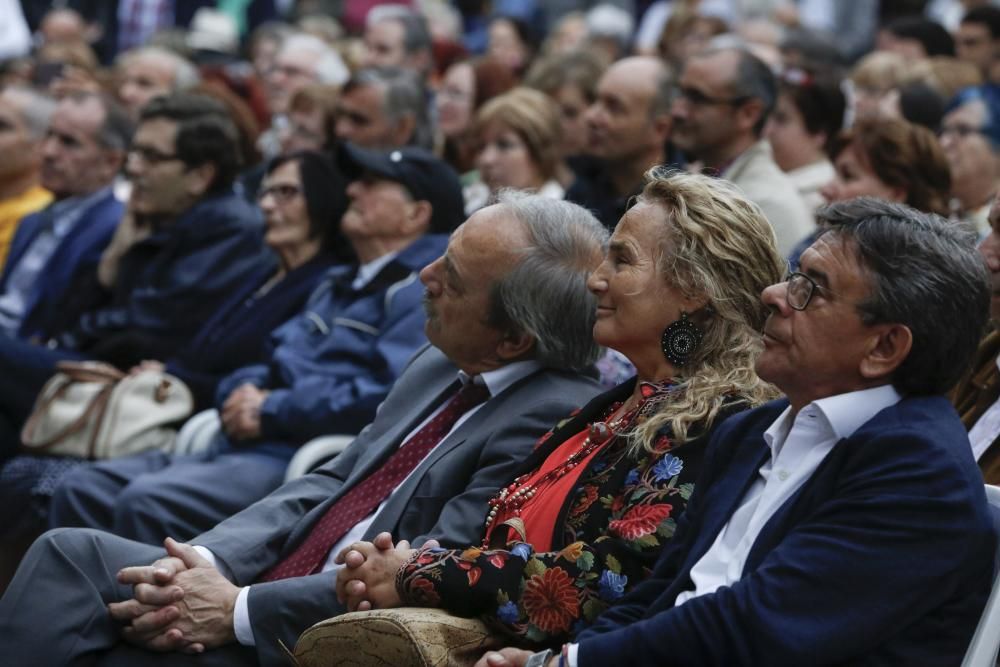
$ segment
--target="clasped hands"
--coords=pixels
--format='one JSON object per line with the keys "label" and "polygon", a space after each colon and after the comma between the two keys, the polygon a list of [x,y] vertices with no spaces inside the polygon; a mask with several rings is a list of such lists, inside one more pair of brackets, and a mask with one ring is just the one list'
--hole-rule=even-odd
{"label": "clasped hands", "polygon": [[[390,532],[383,532],[376,536],[372,542],[356,542],[343,550],[335,557],[335,563],[345,566],[339,570],[336,583],[337,599],[351,611],[366,611],[372,609],[383,609],[401,606],[402,602],[397,592],[395,584],[397,572],[417,550],[410,548],[409,541],[401,540],[394,545]],[[438,547],[437,540],[427,540],[425,548]]]}
{"label": "clasped hands", "polygon": [[220,415],[223,431],[232,440],[247,440],[261,437],[261,419],[260,414],[262,406],[269,392],[249,383],[244,383],[231,392],[223,404]]}
{"label": "clasped hands", "polygon": [[[394,545],[390,533],[384,532],[376,536],[372,542],[357,542],[341,551],[334,561],[344,566],[338,573],[336,584],[337,599],[351,611],[364,611],[402,606],[395,584],[397,572],[418,550],[410,548],[407,540],[402,540]],[[490,651],[480,658],[475,667],[522,667],[533,652],[509,646],[499,651]],[[439,546],[437,540],[428,540],[423,548],[435,548]]]}
{"label": "clasped hands", "polygon": [[234,641],[233,612],[239,589],[225,578],[215,567],[192,547],[167,537],[164,543],[168,555],[147,566],[129,567],[118,571],[118,583],[133,585],[133,599],[108,605],[110,616],[124,625],[123,638],[129,643],[155,651],[181,651],[187,653],[199,653]]}

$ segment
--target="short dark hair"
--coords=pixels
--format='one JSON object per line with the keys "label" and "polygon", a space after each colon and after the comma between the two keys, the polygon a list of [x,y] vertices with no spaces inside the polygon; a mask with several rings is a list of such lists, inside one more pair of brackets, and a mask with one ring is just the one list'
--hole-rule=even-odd
{"label": "short dark hair", "polygon": [[210,163],[215,166],[215,177],[207,192],[214,194],[223,192],[231,187],[242,165],[237,128],[223,105],[218,101],[205,95],[188,93],[176,93],[155,98],[141,110],[140,123],[160,118],[174,121],[177,125],[175,148],[178,158],[191,167]]}
{"label": "short dark hair", "polygon": [[349,203],[346,194],[347,180],[330,156],[314,151],[299,151],[276,157],[267,166],[266,173],[269,175],[284,164],[297,163],[309,220],[309,238],[319,238],[321,242],[321,250],[331,254],[341,261],[352,261],[355,257],[349,243],[340,231],[341,219],[346,211]]}
{"label": "short dark hair", "polygon": [[907,206],[867,197],[832,204],[818,212],[818,219],[829,227],[825,234],[833,234],[852,244],[857,257],[870,282],[870,295],[856,307],[864,324],[897,323],[909,328],[913,337],[910,353],[893,374],[892,384],[903,395],[931,395],[944,393],[952,387],[965,372],[973,357],[988,318],[991,289],[988,271],[976,248],[976,237],[973,231],[933,214],[923,213]]}
{"label": "short dark hair", "polygon": [[846,101],[839,78],[823,73],[804,70],[790,70],[780,76],[779,93],[787,97],[802,116],[804,125],[810,134],[826,133],[825,151],[829,152],[839,132],[843,129],[846,106]]}
{"label": "short dark hair", "polygon": [[992,38],[995,39],[1000,38],[1000,8],[988,5],[971,9],[964,15],[961,21],[962,24],[971,23],[982,24],[988,29]]}
{"label": "short dark hair", "polygon": [[895,36],[920,42],[928,56],[936,56],[940,55],[955,56],[954,40],[947,30],[937,22],[918,16],[903,16],[892,21],[885,26],[885,30]]}

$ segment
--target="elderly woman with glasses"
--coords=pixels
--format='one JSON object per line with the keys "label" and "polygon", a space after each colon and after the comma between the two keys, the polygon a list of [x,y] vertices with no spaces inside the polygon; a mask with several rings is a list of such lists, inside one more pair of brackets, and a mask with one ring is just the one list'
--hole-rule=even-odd
{"label": "elderly woman with glasses", "polygon": [[483,508],[481,543],[410,549],[404,542],[394,546],[386,533],[371,543],[357,543],[337,557],[348,565],[338,578],[338,593],[351,610],[404,605],[438,607],[462,616],[480,616],[509,634],[508,641],[557,644],[576,633],[642,579],[671,535],[698,476],[706,437],[728,415],[767,400],[774,391],[753,372],[766,310],[760,300],[760,290],[780,278],[784,263],[776,250],[773,232],[760,210],[727,182],[703,176],[653,170],[637,203],[618,223],[604,259],[591,276],[588,285],[597,298],[594,340],[622,352],[637,368],[637,376],[596,399],[541,438],[519,474]]}
{"label": "elderly woman with glasses", "polygon": [[951,192],[956,216],[971,223],[983,238],[990,230],[988,216],[991,204],[1000,184],[1000,90],[991,85],[969,87],[959,92],[948,106],[940,128],[940,142],[952,173],[952,185]]}

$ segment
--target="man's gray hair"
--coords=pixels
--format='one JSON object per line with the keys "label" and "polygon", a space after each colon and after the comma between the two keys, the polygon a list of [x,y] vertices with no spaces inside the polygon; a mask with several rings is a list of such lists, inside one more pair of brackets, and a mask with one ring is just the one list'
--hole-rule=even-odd
{"label": "man's gray hair", "polygon": [[769,66],[745,47],[733,44],[722,46],[717,45],[726,43],[716,39],[708,49],[698,52],[694,57],[701,58],[729,51],[735,52],[739,57],[737,69],[731,85],[731,96],[737,98],[761,100],[762,108],[761,114],[753,128],[755,135],[759,137],[762,133],[767,120],[775,107],[778,94],[777,79]]}
{"label": "man's gray hair", "polygon": [[494,284],[492,289],[490,322],[495,328],[527,333],[535,339],[535,359],[544,366],[560,369],[582,370],[596,361],[601,352],[592,335],[596,312],[596,299],[587,287],[587,280],[608,240],[608,231],[588,210],[569,202],[513,191],[501,191],[496,201],[522,223],[529,239],[529,247],[524,250],[516,267]]}
{"label": "man's gray hair", "polygon": [[51,96],[37,89],[23,85],[12,85],[3,89],[2,95],[10,97],[22,121],[33,139],[40,140],[44,138],[47,132],[51,117],[55,109],[57,103]]}
{"label": "man's gray hair", "polygon": [[350,71],[340,54],[335,48],[316,36],[304,33],[295,33],[285,38],[278,52],[293,51],[305,51],[314,55],[316,78],[318,83],[341,86],[350,78]]}
{"label": "man's gray hair", "polygon": [[966,370],[975,352],[988,318],[991,290],[989,275],[983,259],[977,251],[975,234],[963,226],[901,204],[865,197],[830,205],[818,213],[818,218],[831,228],[824,234],[835,235],[852,245],[869,282],[871,295],[856,307],[865,324],[898,323],[910,328],[913,340],[910,353],[893,375],[892,384],[903,395],[930,395],[944,393],[954,385]]}
{"label": "man's gray hair", "polygon": [[406,54],[412,54],[425,50],[430,52],[432,48],[432,38],[425,18],[419,13],[404,5],[394,4],[384,4],[373,7],[369,12],[366,18],[366,28],[384,21],[392,20],[401,24],[404,32],[403,45]]}
{"label": "man's gray hair", "polygon": [[383,90],[383,111],[390,120],[395,122],[407,115],[412,115],[415,120],[413,133],[407,145],[418,146],[429,150],[433,150],[433,132],[428,111],[428,102],[424,85],[416,74],[412,71],[396,67],[367,67],[356,71],[344,88],[345,92],[357,87],[378,86]]}
{"label": "man's gray hair", "polygon": [[157,46],[137,47],[124,53],[117,60],[118,66],[126,66],[129,62],[145,56],[158,58],[170,63],[174,71],[173,88],[174,93],[186,91],[199,84],[201,79],[197,68],[191,61],[179,54],[169,49]]}

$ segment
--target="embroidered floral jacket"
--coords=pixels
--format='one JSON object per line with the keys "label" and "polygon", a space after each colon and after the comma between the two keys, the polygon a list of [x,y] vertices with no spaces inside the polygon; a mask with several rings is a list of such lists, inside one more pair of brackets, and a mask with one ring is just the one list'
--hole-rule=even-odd
{"label": "embroidered floral jacket", "polygon": [[[676,518],[683,512],[701,466],[706,435],[694,427],[687,443],[674,447],[666,430],[657,437],[657,453],[628,457],[626,438],[617,438],[595,456],[561,509],[549,553],[536,553],[530,544],[514,541],[502,549],[423,549],[399,571],[396,582],[401,598],[408,605],[438,607],[463,616],[484,616],[486,621],[532,644],[555,644],[575,635],[649,573],[666,541],[672,536]],[[520,472],[534,471],[555,448],[593,422],[603,419],[609,408],[630,396],[635,384],[634,379],[598,397],[542,438]],[[713,428],[729,415],[749,406],[734,399],[717,415]]]}

